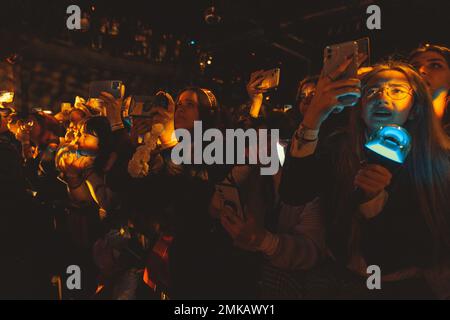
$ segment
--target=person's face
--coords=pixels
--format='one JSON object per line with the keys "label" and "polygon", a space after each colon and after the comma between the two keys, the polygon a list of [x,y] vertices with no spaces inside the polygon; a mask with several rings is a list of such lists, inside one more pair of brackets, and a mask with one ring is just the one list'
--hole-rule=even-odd
{"label": "person's face", "polygon": [[174,120],[175,129],[182,128],[189,130],[193,129],[194,125],[194,121],[200,120],[199,119],[198,102],[198,98],[196,93],[192,91],[184,91],[180,96],[177,102]]}
{"label": "person's face", "polygon": [[418,71],[421,75],[430,89],[433,96],[444,90],[448,91],[450,88],[450,69],[448,64],[445,58],[441,54],[432,51],[428,51],[416,55],[410,62]]}
{"label": "person's face", "polygon": [[316,89],[316,85],[313,83],[305,83],[302,87],[301,89],[300,96],[299,110],[302,115],[304,115],[314,96]]}
{"label": "person's face", "polygon": [[376,74],[369,79],[368,83],[364,86],[362,98],[362,118],[370,132],[378,129],[382,126],[390,124],[395,124],[401,126],[407,121],[410,116],[410,111],[414,103],[413,91],[406,76],[401,72],[394,70],[382,71]]}
{"label": "person's face", "polygon": [[80,130],[80,132],[76,142],[76,144],[80,150],[84,150],[89,151],[94,153],[99,151],[99,141],[97,137],[86,132],[84,126],[82,126]]}

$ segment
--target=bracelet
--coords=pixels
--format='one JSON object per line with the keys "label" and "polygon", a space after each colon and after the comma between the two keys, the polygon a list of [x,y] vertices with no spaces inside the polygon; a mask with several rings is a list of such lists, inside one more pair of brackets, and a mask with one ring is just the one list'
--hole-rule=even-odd
{"label": "bracelet", "polygon": [[307,142],[312,142],[317,140],[318,138],[319,130],[317,130],[311,129],[303,125],[303,123],[302,122],[297,130],[296,129],[295,136],[297,140],[299,140]]}

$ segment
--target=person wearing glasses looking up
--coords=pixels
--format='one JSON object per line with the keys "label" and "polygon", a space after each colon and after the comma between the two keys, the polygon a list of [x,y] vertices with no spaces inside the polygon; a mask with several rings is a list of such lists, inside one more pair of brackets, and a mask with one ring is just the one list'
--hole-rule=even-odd
{"label": "person wearing glasses looking up", "polygon": [[[346,67],[345,62],[332,76],[319,78],[316,94],[300,126],[293,138],[290,155],[284,168],[280,191],[283,201],[290,204],[304,204],[319,196],[325,220],[330,260],[326,269],[342,287],[335,291],[331,285],[323,295],[327,297],[376,298],[398,298],[431,297],[446,298],[450,296],[449,279],[450,275],[448,251],[450,242],[448,201],[450,166],[448,155],[450,143],[435,115],[431,98],[425,83],[418,73],[408,65],[394,61],[376,66],[360,79],[335,80]],[[381,165],[368,162],[364,146],[368,138],[382,126],[395,125],[404,127],[411,136],[411,150],[403,165],[393,172]],[[348,129],[324,139],[317,137],[321,126],[336,107],[349,107],[351,114]],[[368,290],[366,285],[367,269],[372,264],[381,268],[381,290]],[[345,106],[338,100],[339,96],[350,93],[355,96],[355,101]]]}

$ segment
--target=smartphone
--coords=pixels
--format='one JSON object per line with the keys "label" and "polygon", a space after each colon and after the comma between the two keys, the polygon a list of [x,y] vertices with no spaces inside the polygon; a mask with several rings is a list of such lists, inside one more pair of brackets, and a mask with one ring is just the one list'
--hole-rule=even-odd
{"label": "smartphone", "polygon": [[227,206],[233,209],[237,216],[244,220],[245,220],[245,216],[242,204],[240,198],[239,191],[235,185],[224,183],[219,183],[215,185],[215,189],[219,194],[219,195],[223,200],[224,207]]}
{"label": "smartphone", "polygon": [[[358,69],[361,66],[369,65],[370,61],[369,38],[363,38],[358,40],[326,46],[324,50],[324,57],[323,76],[330,76],[347,58],[351,57],[351,62],[345,71],[335,80],[339,80],[351,78],[356,78]],[[354,104],[356,98],[354,94],[348,94],[338,97],[338,99],[343,105],[336,108],[332,113],[340,113],[346,106],[350,106]]]}
{"label": "smartphone", "polygon": [[323,61],[324,59],[323,70],[323,76],[331,76],[331,74],[337,70],[337,69],[347,58],[352,57],[352,60],[350,64],[344,72],[337,80],[345,79],[349,78],[356,77],[357,73],[358,65],[357,56],[358,58],[358,45],[357,41],[350,41],[344,43],[336,44],[325,47],[324,52]]}
{"label": "smartphone", "polygon": [[357,60],[358,68],[363,67],[369,67],[370,65],[371,58],[370,41],[368,37],[367,37],[356,40],[358,48],[358,58]]}
{"label": "smartphone", "polygon": [[347,57],[353,56],[352,62],[344,74],[340,79],[343,79],[356,76],[359,67],[366,67],[370,66],[370,39],[367,37],[356,40],[328,46],[324,50],[324,60],[323,73],[325,76],[329,75],[338,68],[340,64],[342,64]]}
{"label": "smartphone", "polygon": [[99,98],[101,93],[101,92],[105,92],[110,93],[113,97],[117,99],[122,97],[124,93],[124,87],[121,80],[108,80],[106,81],[95,81],[90,83],[89,88],[89,98]]}
{"label": "smartphone", "polygon": [[155,96],[135,96],[131,97],[130,103],[128,111],[128,115],[132,117],[151,117],[151,110],[156,107],[162,107],[166,109],[168,108],[169,102],[165,95],[159,94]]}
{"label": "smartphone", "polygon": [[[279,83],[280,75],[280,68],[276,68],[268,70],[267,70],[262,73],[257,77],[261,79],[261,84],[257,87],[260,89],[269,89],[273,88],[278,87]],[[251,74],[251,79],[255,79],[256,80],[255,76],[255,72]]]}

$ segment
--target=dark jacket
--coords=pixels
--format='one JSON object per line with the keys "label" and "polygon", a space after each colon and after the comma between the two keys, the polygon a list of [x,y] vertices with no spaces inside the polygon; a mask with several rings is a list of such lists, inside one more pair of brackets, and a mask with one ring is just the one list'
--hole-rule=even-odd
{"label": "dark jacket", "polygon": [[14,146],[8,143],[0,142],[0,217],[2,229],[0,233],[0,258],[2,262],[0,266],[0,298],[5,299],[38,299],[50,298],[50,275],[53,267],[51,257],[51,236],[46,219],[38,205],[27,192],[22,166],[21,157]]}
{"label": "dark jacket", "polygon": [[169,249],[169,263],[170,285],[169,296],[176,299],[213,298],[245,298],[255,297],[256,274],[254,265],[256,261],[254,255],[236,248],[218,220],[212,219],[209,214],[209,204],[214,191],[215,183],[222,181],[225,177],[229,168],[225,166],[218,166],[176,165],[171,162],[171,149],[166,149],[152,154],[150,167],[159,169],[150,171],[149,175],[140,179],[131,179],[128,187],[126,208],[143,222],[142,216],[152,216],[153,220],[166,229],[164,230],[175,237]]}
{"label": "dark jacket", "polygon": [[[356,213],[359,205],[358,198],[352,183],[355,172],[346,172],[339,164],[339,158],[342,153],[352,153],[347,134],[343,132],[321,140],[314,154],[303,158],[288,158],[284,167],[280,190],[281,197],[284,202],[294,205],[304,204],[319,196],[326,221],[327,235],[327,243],[334,256],[345,265],[350,257],[352,248],[358,248],[368,265],[374,264],[379,266],[385,274],[413,266],[420,267],[429,266],[432,262],[433,247],[430,233],[419,208],[418,197],[414,195],[415,191],[407,169],[407,163],[395,172],[391,183],[386,190],[390,196],[381,213],[368,221]],[[354,155],[349,159],[355,163],[359,162],[358,156]],[[360,236],[355,235],[355,226],[357,231]]]}

